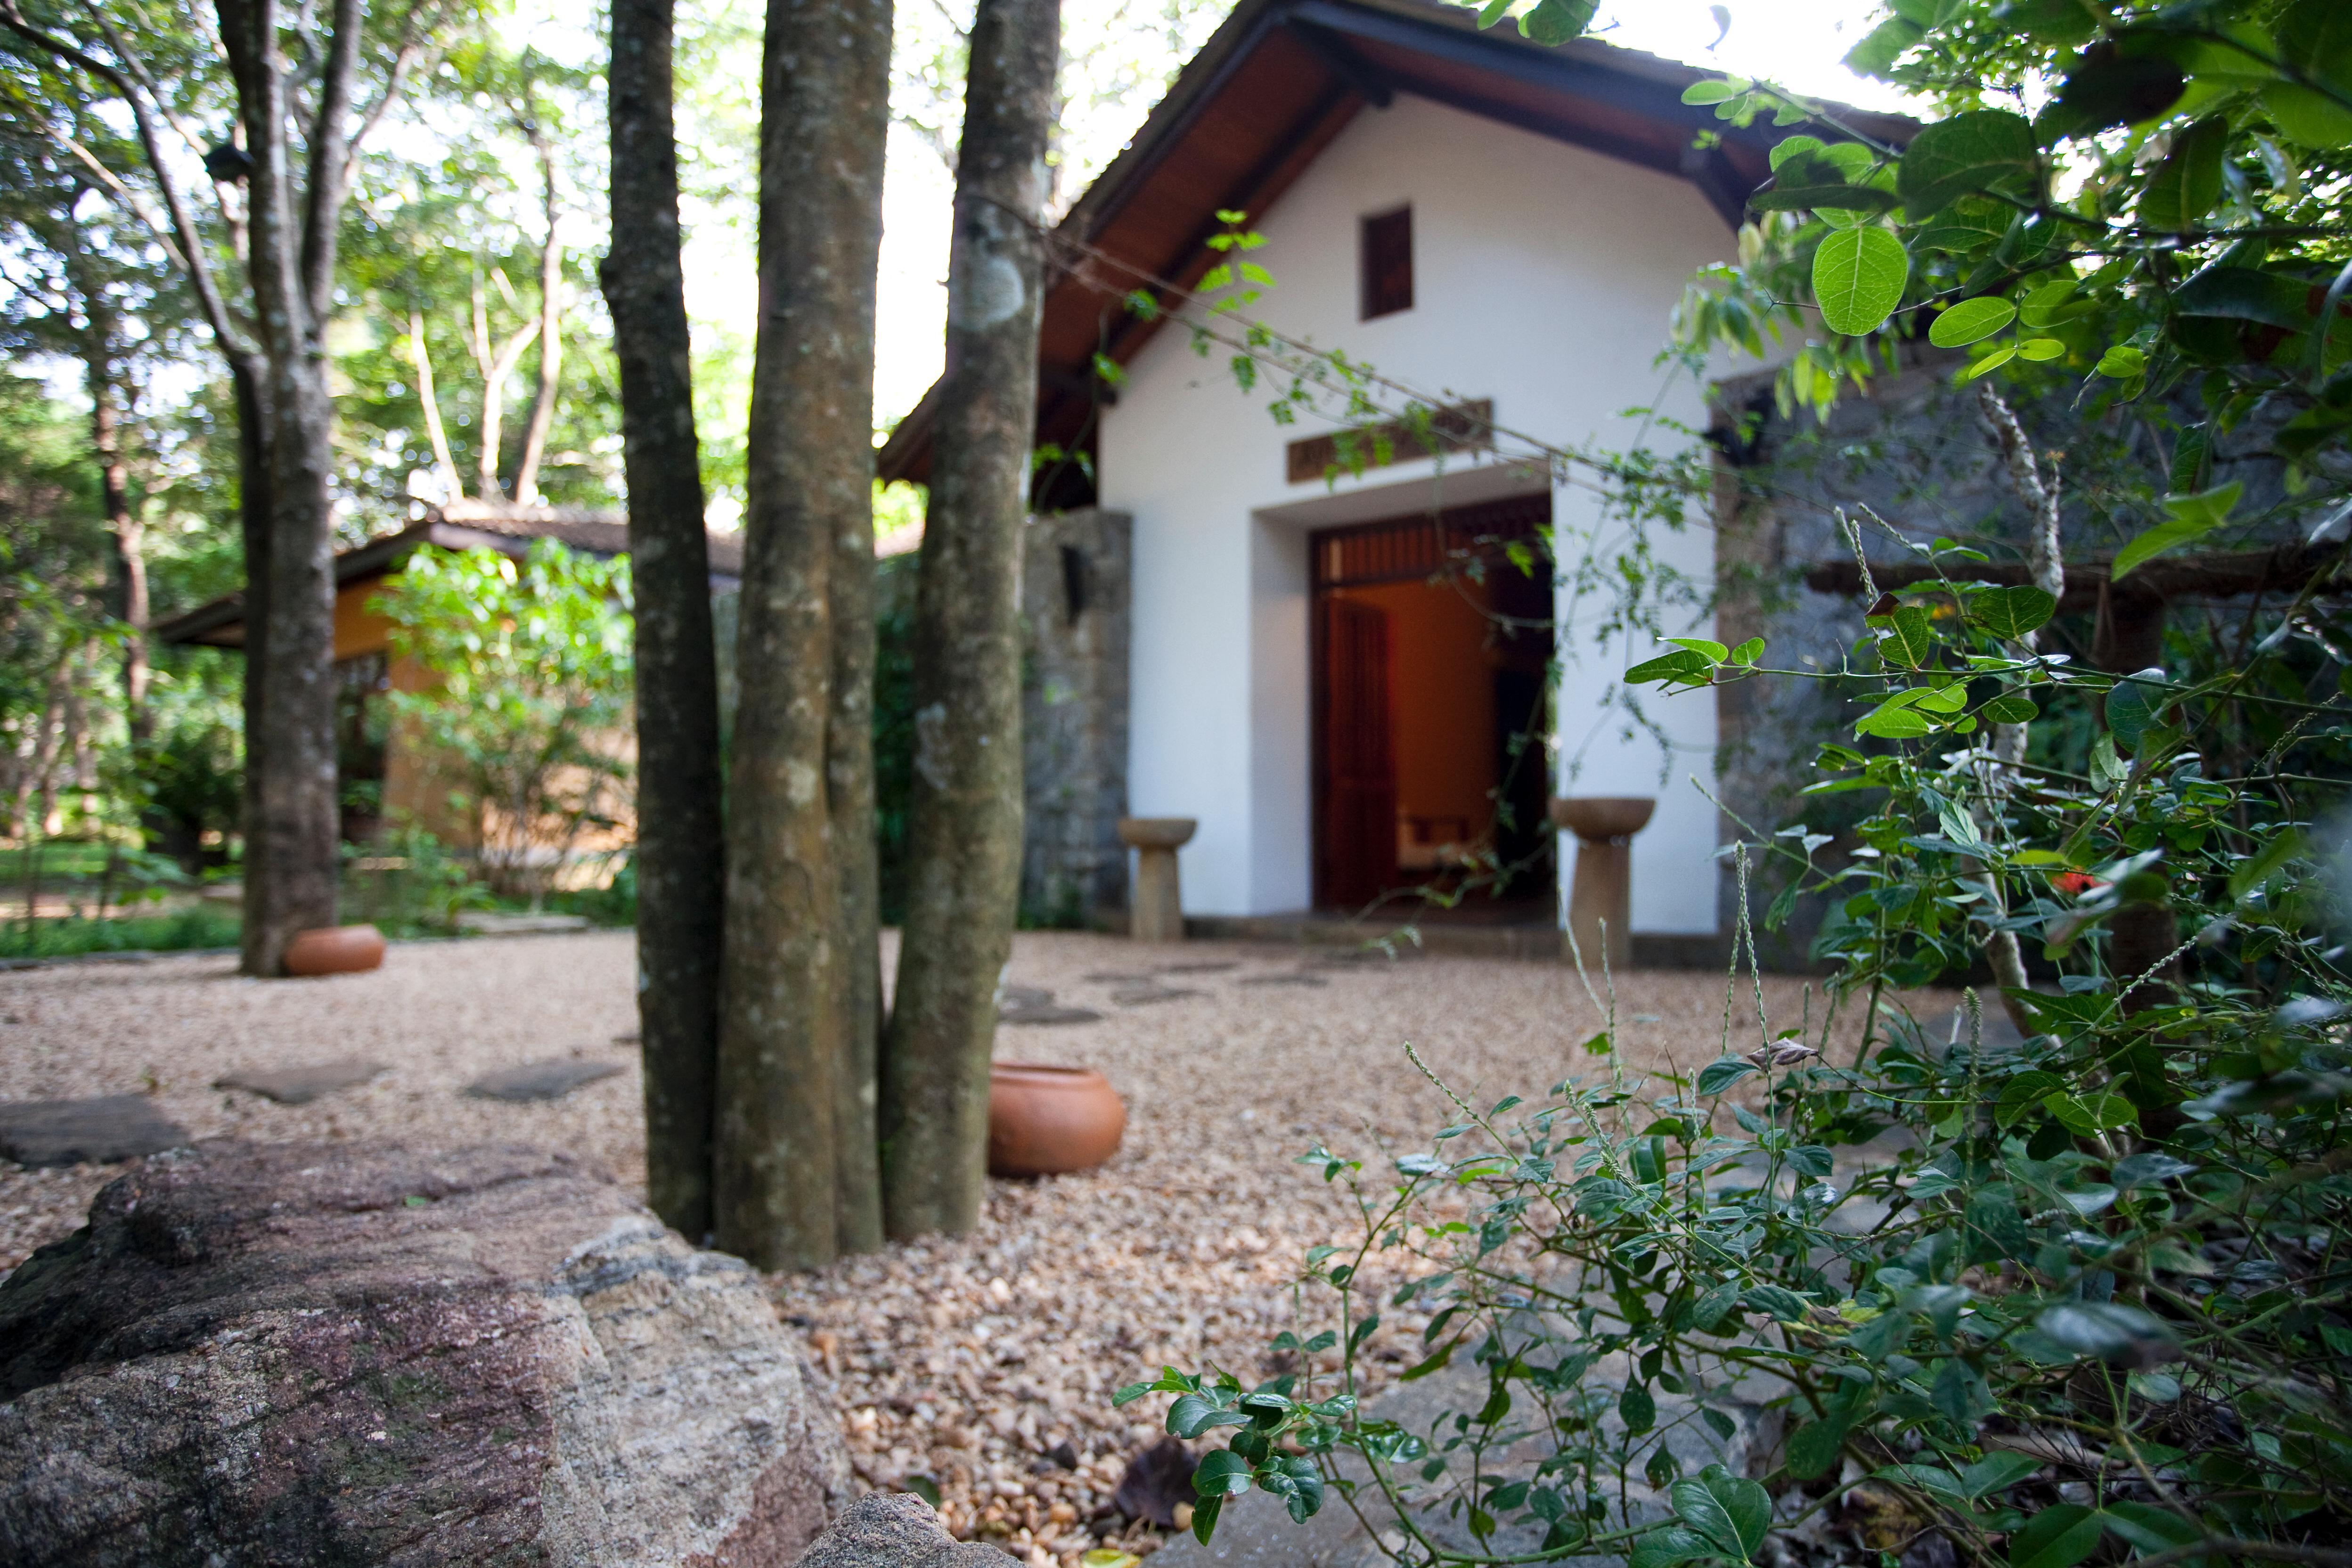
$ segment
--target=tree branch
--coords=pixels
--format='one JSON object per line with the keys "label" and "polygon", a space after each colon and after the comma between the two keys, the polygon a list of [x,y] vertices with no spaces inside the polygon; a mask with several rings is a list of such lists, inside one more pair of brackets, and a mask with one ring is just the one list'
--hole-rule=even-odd
{"label": "tree branch", "polygon": [[50,37],[26,20],[14,0],[0,0],[0,22],[45,53],[99,78],[114,89],[131,110],[142,149],[163,195],[178,246],[178,258],[190,279],[207,321],[224,352],[235,358],[250,360],[258,351],[239,331],[213,275],[185,201],[163,156],[153,115],[147,102],[123,73],[68,42]]}
{"label": "tree branch", "polygon": [[352,153],[343,130],[351,112],[352,81],[359,56],[363,11],[362,0],[335,0],[333,34],[321,80],[318,110],[310,137],[310,167],[301,245],[302,283],[311,321],[321,324],[331,313],[337,248],[337,226],[342,206]]}
{"label": "tree branch", "polygon": [[[402,41],[386,73],[384,87],[372,104],[360,113],[360,123],[345,142],[346,156],[355,156],[362,143],[371,134],[404,89],[407,76],[425,52],[425,45],[431,30],[422,5],[411,5],[403,30]],[[437,19],[441,7],[436,5],[432,14]]]}

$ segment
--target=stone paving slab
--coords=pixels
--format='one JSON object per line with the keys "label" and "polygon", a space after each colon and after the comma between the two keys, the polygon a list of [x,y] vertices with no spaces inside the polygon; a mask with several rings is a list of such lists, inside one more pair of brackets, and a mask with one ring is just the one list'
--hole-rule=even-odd
{"label": "stone paving slab", "polygon": [[147,1097],[134,1094],[68,1100],[0,1102],[0,1155],[27,1167],[105,1163],[153,1153],[190,1142],[190,1135],[180,1124],[163,1116]]}
{"label": "stone paving slab", "polygon": [[499,1070],[484,1075],[467,1087],[465,1093],[470,1097],[511,1102],[553,1101],[585,1084],[621,1074],[625,1069],[619,1063],[560,1058]]}
{"label": "stone paving slab", "polygon": [[244,1090],[285,1105],[307,1105],[327,1095],[364,1083],[390,1069],[383,1063],[355,1059],[341,1059],[311,1065],[281,1068],[252,1069],[230,1074],[215,1080],[215,1089]]}

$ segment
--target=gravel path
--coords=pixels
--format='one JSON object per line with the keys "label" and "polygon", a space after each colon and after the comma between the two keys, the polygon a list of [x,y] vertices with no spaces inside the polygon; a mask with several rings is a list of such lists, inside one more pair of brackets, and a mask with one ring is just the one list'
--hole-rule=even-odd
{"label": "gravel path", "polygon": [[[1164,1365],[1216,1361],[1250,1378],[1271,1375],[1264,1347],[1288,1321],[1290,1282],[1306,1247],[1349,1239],[1339,1193],[1292,1157],[1316,1141],[1359,1157],[1416,1144],[1447,1119],[1444,1103],[1402,1054],[1407,1040],[1471,1100],[1536,1092],[1594,1062],[1577,1048],[1601,1021],[1573,975],[1549,964],[1452,958],[1310,963],[1291,948],[1206,943],[1155,948],[1094,934],[1024,933],[1008,980],[1104,1015],[1099,1022],[1002,1029],[998,1058],[1098,1067],[1130,1110],[1125,1147],[1099,1172],[1035,1182],[994,1182],[978,1230],[777,1280],[777,1297],[834,1381],[860,1476],[877,1487],[931,1478],[959,1533],[985,1533],[1034,1563],[1065,1563],[1109,1537],[1108,1496],[1128,1457],[1157,1435],[1157,1401],[1115,1412],[1109,1393]],[[640,1183],[643,1153],[634,1049],[633,947],[625,933],[396,945],[380,973],[311,982],[243,981],[223,957],[0,973],[0,1100],[146,1091],[194,1134],[278,1139],[389,1137],[434,1147],[509,1139],[579,1150]],[[1703,974],[1645,972],[1618,981],[1621,1040],[1629,1067],[1696,1067],[1717,1054],[1724,983]],[[31,1173],[0,1162],[0,1269],[78,1226],[89,1198],[121,1166]],[[382,1060],[392,1069],[371,1083],[299,1108],[208,1087],[226,1073],[348,1057]],[[628,1070],[548,1104],[488,1103],[457,1092],[481,1072],[562,1056],[626,1063]],[[1420,1325],[1402,1316],[1381,1330],[1372,1351],[1400,1367]],[[1765,987],[1776,1027],[1801,1020],[1801,984],[1776,978]],[[1754,1043],[1753,1003],[1743,985],[1734,1040]]]}

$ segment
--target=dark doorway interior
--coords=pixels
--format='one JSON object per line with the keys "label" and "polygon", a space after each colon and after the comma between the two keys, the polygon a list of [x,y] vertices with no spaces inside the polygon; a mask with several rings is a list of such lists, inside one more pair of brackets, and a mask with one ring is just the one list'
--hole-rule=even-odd
{"label": "dark doorway interior", "polygon": [[[1471,918],[1553,919],[1552,837],[1543,825],[1547,778],[1545,674],[1552,655],[1552,580],[1535,536],[1549,521],[1549,496],[1542,495],[1328,531],[1310,537],[1314,639],[1315,897],[1318,907],[1350,910],[1404,889],[1474,890],[1461,913]],[[1496,899],[1495,866],[1512,868]]]}

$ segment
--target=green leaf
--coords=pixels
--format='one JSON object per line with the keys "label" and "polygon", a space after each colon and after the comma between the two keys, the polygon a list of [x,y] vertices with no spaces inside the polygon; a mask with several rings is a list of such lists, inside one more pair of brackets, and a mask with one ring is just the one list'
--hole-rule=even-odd
{"label": "green leaf", "polygon": [[1801,1481],[1823,1475],[1838,1463],[1843,1452],[1843,1442],[1848,1429],[1846,1422],[1832,1418],[1811,1422],[1794,1428],[1786,1440],[1786,1466],[1790,1476]]}
{"label": "green leaf", "polygon": [[1598,5],[1598,0],[1538,0],[1538,4],[1519,18],[1522,36],[1545,46],[1558,46],[1582,35],[1590,26]]}
{"label": "green leaf", "polygon": [[1837,229],[1822,241],[1813,257],[1811,284],[1826,327],[1848,337],[1866,334],[1882,324],[1900,303],[1908,277],[1909,258],[1898,238],[1876,226]]}
{"label": "green leaf", "polygon": [[2172,1345],[2172,1333],[2163,1321],[2140,1308],[2112,1302],[2071,1302],[2047,1309],[2037,1317],[2035,1326],[2043,1336],[2077,1355],[2107,1359],[2135,1359]]}
{"label": "green leaf", "polygon": [[1981,298],[1963,301],[1939,314],[1929,329],[1930,342],[1945,349],[1961,347],[1990,336],[2005,329],[2018,315],[2017,307],[2005,299]]}
{"label": "green leaf", "polygon": [[1709,1538],[1685,1526],[1674,1526],[1646,1533],[1636,1541],[1629,1558],[1628,1568],[1675,1568],[1679,1564],[1714,1554],[1717,1549]]}
{"label": "green leaf", "polygon": [[2017,356],[2017,346],[2013,343],[2000,345],[1982,356],[1975,359],[1958,374],[1956,381],[1962,383],[1976,379],[2010,362]]}
{"label": "green leaf", "polygon": [[2144,374],[2147,363],[2146,354],[2140,349],[2126,344],[2119,344],[2107,349],[2096,366],[2098,374],[2116,379],[2128,379]]}
{"label": "green leaf", "polygon": [[1192,1483],[1195,1493],[1200,1499],[1244,1494],[1252,1486],[1253,1466],[1245,1459],[1227,1448],[1202,1455],[1194,1473]]}
{"label": "green leaf", "polygon": [[2038,706],[2029,699],[2012,694],[2003,694],[1989,700],[1979,711],[1988,722],[2002,724],[2028,723],[2039,714]]}
{"label": "green leaf", "polygon": [[1898,168],[1897,188],[1908,214],[1915,221],[1929,217],[1959,197],[1976,193],[2000,190],[2021,194],[2031,189],[2038,169],[2038,150],[2032,125],[2022,116],[2006,110],[1969,110],[1927,125],[1908,144]]}
{"label": "green leaf", "polygon": [[1898,16],[1881,23],[1844,58],[1843,63],[1855,73],[1867,77],[1885,78],[1898,59],[1925,38],[1927,31],[1916,23]]}
{"label": "green leaf", "polygon": [[1971,596],[1967,605],[1970,619],[1990,634],[2003,640],[2017,640],[2040,628],[2053,616],[2058,601],[2044,590],[2027,584],[1982,591]]}
{"label": "green leaf", "polygon": [[1685,105],[1701,106],[1717,104],[1739,96],[1748,89],[1749,83],[1738,79],[1718,79],[1697,81],[1686,88],[1681,95],[1681,101]]}
{"label": "green leaf", "polygon": [[2315,311],[2310,285],[2301,279],[2243,266],[2216,265],[2200,269],[2174,292],[2172,303],[2178,310],[2186,315],[2247,321],[2303,331],[2314,324]]}
{"label": "green leaf", "polygon": [[1655,1424],[1655,1402],[1649,1391],[1639,1384],[1629,1384],[1622,1390],[1619,1402],[1619,1411],[1628,1432],[1637,1434],[1648,1431]]}
{"label": "green leaf", "polygon": [[1743,1078],[1759,1070],[1753,1064],[1737,1057],[1724,1057],[1707,1064],[1699,1073],[1696,1086],[1696,1092],[1705,1096],[1718,1095]]}
{"label": "green leaf", "polygon": [[2352,145],[2352,110],[2322,92],[2298,84],[2276,83],[2264,88],[2260,96],[2263,106],[2285,139],[2306,148],[2326,150]]}
{"label": "green leaf", "polygon": [[2010,1537],[2009,1559],[2012,1568],[2072,1568],[2093,1552],[2103,1531],[2102,1521],[2094,1510],[2081,1504],[2060,1503],[2042,1510]]}
{"label": "green leaf", "polygon": [[2205,1540],[2207,1531],[2194,1521],[2185,1520],[2171,1510],[2148,1503],[2125,1500],[2109,1502],[2101,1514],[2105,1528],[2130,1545],[2149,1555]]}
{"label": "green leaf", "polygon": [[1192,1534],[1204,1546],[1210,1543],[1223,1505],[1224,1497],[1221,1494],[1202,1499],[1194,1507],[1192,1523]]}
{"label": "green leaf", "polygon": [[1995,1451],[1962,1470],[1960,1479],[1964,1494],[1972,1499],[1979,1499],[2006,1489],[2037,1472],[2042,1468],[2041,1461],[2015,1453]]}
{"label": "green leaf", "polygon": [[1772,1502],[1769,1493],[1758,1482],[1732,1474],[1720,1463],[1709,1465],[1698,1477],[1699,1483],[1711,1492],[1733,1522],[1743,1555],[1752,1558],[1763,1543],[1771,1521]]}
{"label": "green leaf", "polygon": [[1937,642],[1929,615],[1922,605],[1901,605],[1888,617],[1874,617],[1886,622],[1879,639],[1880,651],[1893,661],[1914,669],[1923,668],[1933,659]]}
{"label": "green leaf", "polygon": [[2257,854],[2236,868],[2230,878],[2230,891],[2233,902],[2242,903],[2261,889],[2288,863],[2301,854],[2305,847],[2305,837],[2300,828],[2289,827],[2273,835]]}
{"label": "green leaf", "polygon": [[1705,685],[1711,679],[1716,661],[1700,653],[1684,649],[1646,661],[1629,669],[1623,678],[1628,684],[1639,685],[1654,681],[1673,684]]}
{"label": "green leaf", "polygon": [[2032,363],[2043,363],[2062,357],[2066,352],[2064,343],[2059,340],[2046,337],[2037,337],[2021,342],[2017,346],[2017,357]]}
{"label": "green leaf", "polygon": [[2141,563],[2169,550],[2200,538],[2228,520],[2242,491],[2242,483],[2234,481],[2193,495],[2167,497],[2164,503],[2171,520],[2138,535],[2116,556],[2110,581],[2118,581]]}
{"label": "green leaf", "polygon": [[1748,206],[1759,211],[1800,210],[1879,213],[1890,211],[1899,204],[1895,195],[1876,187],[1842,182],[1791,185],[1776,182],[1771,187],[1749,197]]}
{"label": "green leaf", "polygon": [[1936,724],[1914,706],[1916,695],[1915,691],[1906,691],[1889,699],[1855,723],[1855,734],[1863,736],[1896,740],[1919,738],[1932,732]]}
{"label": "green leaf", "polygon": [[1410,1382],[1427,1376],[1444,1368],[1450,1361],[1451,1355],[1461,1342],[1463,1335],[1457,1334],[1438,1351],[1401,1374],[1400,1382]]}
{"label": "green leaf", "polygon": [[[2110,689],[2105,698],[2105,713],[2107,725],[2121,752],[2136,752],[2146,731],[2161,721],[2162,711],[2169,705],[2170,696],[2159,687],[2139,679],[2127,679]],[[2138,673],[2142,676],[2152,676],[2161,682],[2164,671],[2153,669]]]}
{"label": "green leaf", "polygon": [[2180,233],[2194,227],[2219,199],[2222,186],[2222,161],[2228,140],[2227,122],[2216,117],[2198,121],[2177,135],[2171,151],[2152,173],[2137,202],[2137,216],[2147,227]]}
{"label": "green leaf", "polygon": [[1687,1479],[1676,1481],[1668,1489],[1668,1497],[1675,1515],[1721,1553],[1736,1561],[1746,1562],[1748,1556],[1737,1521],[1721,1499],[1700,1480]]}

